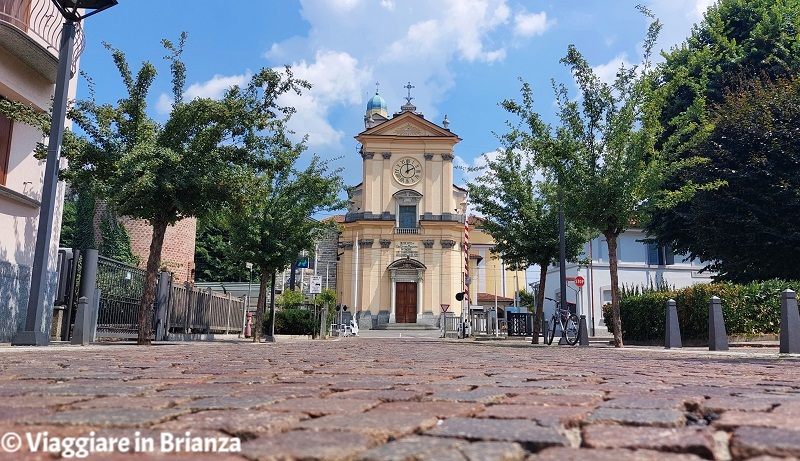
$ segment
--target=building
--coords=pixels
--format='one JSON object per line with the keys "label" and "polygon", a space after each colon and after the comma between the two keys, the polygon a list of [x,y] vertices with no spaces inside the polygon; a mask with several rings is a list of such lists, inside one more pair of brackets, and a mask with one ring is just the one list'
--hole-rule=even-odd
{"label": "building", "polygon": [[[38,129],[22,123],[14,122],[0,113],[0,342],[9,342],[24,324],[29,294],[44,176],[44,162],[33,157],[38,142],[46,142]],[[62,17],[50,0],[0,0],[0,98],[23,103],[45,113],[49,111],[55,87],[61,29]],[[49,260],[47,290],[52,300],[55,293],[58,243],[60,234],[64,185],[59,182],[52,229]],[[75,49],[76,61],[72,63],[72,77],[68,90],[68,98],[74,98],[77,82],[77,58],[83,45],[83,33],[78,22]],[[44,315],[49,316],[52,310],[47,310]]]}
{"label": "building", "polygon": [[[500,276],[502,265],[493,263],[479,268],[479,263],[490,259],[488,253],[493,244],[491,237],[477,229],[471,221],[465,225],[467,192],[453,183],[454,147],[462,140],[449,129],[447,116],[440,126],[428,120],[412,106],[409,83],[409,94],[400,111],[389,117],[386,101],[377,93],[368,102],[364,120],[366,129],[355,137],[361,144],[359,151],[363,161],[363,181],[350,191],[350,207],[342,224],[343,230],[339,238],[340,254],[336,289],[339,302],[348,306],[358,319],[360,328],[381,328],[389,324],[423,323],[433,325],[443,310],[460,316],[466,308],[466,301],[457,301],[456,295],[464,291],[465,265],[469,270],[468,288],[492,292],[514,293],[513,277]],[[465,230],[473,233],[473,256],[467,259],[465,251]],[[487,276],[507,282],[499,285],[487,281]],[[468,298],[474,305],[478,298],[473,295]]]}
{"label": "building", "polygon": [[[618,270],[620,287],[645,287],[665,284],[670,287],[681,288],[701,283],[710,283],[714,273],[700,271],[706,265],[696,260],[690,260],[684,255],[676,255],[668,248],[642,242],[647,237],[642,229],[630,228],[618,237]],[[601,235],[586,243],[583,254],[590,260],[589,266],[583,267],[568,263],[566,267],[567,279],[567,302],[576,303],[577,315],[586,315],[589,334],[604,334],[608,331],[602,315],[602,306],[607,303],[611,303],[611,287],[608,248],[605,238]],[[559,266],[551,266],[547,268],[546,296],[556,300],[560,299]],[[553,301],[545,301],[545,318],[549,318],[554,308]],[[577,276],[582,276],[583,286],[579,288],[574,281]]]}

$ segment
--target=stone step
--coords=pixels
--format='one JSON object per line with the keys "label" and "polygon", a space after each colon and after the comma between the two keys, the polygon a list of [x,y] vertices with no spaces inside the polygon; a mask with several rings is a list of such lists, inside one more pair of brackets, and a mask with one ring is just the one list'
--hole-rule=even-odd
{"label": "stone step", "polygon": [[385,325],[385,329],[390,330],[438,330],[434,325],[418,323],[390,323]]}

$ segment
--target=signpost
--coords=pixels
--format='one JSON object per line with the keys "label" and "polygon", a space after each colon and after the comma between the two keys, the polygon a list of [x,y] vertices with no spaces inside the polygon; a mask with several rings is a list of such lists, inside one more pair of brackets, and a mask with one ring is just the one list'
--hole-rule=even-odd
{"label": "signpost", "polygon": [[311,281],[309,289],[309,294],[321,294],[322,290],[322,276],[318,276],[314,275],[315,276],[311,276]]}
{"label": "signpost", "polygon": [[585,283],[585,279],[581,276],[579,275],[575,277],[574,281],[576,286],[579,288],[583,287]]}

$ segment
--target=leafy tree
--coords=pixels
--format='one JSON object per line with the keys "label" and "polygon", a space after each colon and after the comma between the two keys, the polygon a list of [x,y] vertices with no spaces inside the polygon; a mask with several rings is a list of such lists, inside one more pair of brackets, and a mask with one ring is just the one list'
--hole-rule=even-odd
{"label": "leafy tree", "polygon": [[246,261],[242,261],[235,257],[234,245],[221,217],[215,215],[199,223],[196,240],[195,255],[195,279],[200,282],[217,281],[227,282],[244,281],[249,280],[250,273],[246,266]]}
{"label": "leafy tree", "polygon": [[[505,148],[498,153],[498,158],[492,159],[486,156],[487,163],[482,174],[472,183],[468,183],[468,195],[477,212],[484,216],[484,228],[496,242],[492,252],[501,256],[512,270],[524,270],[533,265],[541,267],[538,296],[534,305],[538,307],[533,326],[533,342],[538,344],[540,327],[544,317],[542,308],[544,299],[547,267],[559,260],[558,206],[544,194],[541,181],[537,179],[535,166],[519,149]],[[534,126],[514,127],[504,138],[507,142],[516,143],[531,152],[536,150],[537,139],[525,130],[540,132],[543,127],[539,119],[535,117]],[[568,254],[566,259],[574,261],[580,256],[587,234],[578,231],[574,226],[570,226],[570,231],[566,233]],[[512,101],[504,101],[503,106],[512,113],[518,113],[519,105]],[[530,97],[529,87],[523,86],[523,98]]]}
{"label": "leafy tree", "polygon": [[255,318],[254,342],[260,342],[266,302],[266,290],[269,285],[271,292],[270,312],[266,336],[268,341],[274,341],[275,283],[276,274],[293,263],[301,250],[313,250],[316,238],[331,227],[336,222],[319,222],[310,217],[320,212],[344,208],[346,202],[338,198],[344,187],[339,168],[329,172],[329,162],[319,159],[315,154],[305,169],[300,169],[296,164],[305,148],[304,143],[292,144],[287,138],[284,124],[276,124],[271,134],[273,150],[271,154],[272,167],[256,171],[247,189],[246,198],[234,208],[229,209],[227,221],[232,240],[236,242],[236,256],[242,260],[250,261],[260,272],[259,293]]}
{"label": "leafy tree", "polygon": [[790,80],[780,79],[776,82],[753,80],[727,95],[723,103],[716,108],[711,116],[713,130],[708,138],[692,150],[708,159],[713,168],[699,168],[691,171],[691,177],[699,182],[724,181],[726,185],[713,192],[700,192],[691,202],[681,205],[681,221],[692,225],[682,231],[678,239],[666,217],[676,212],[669,210],[661,213],[651,227],[657,235],[673,236],[680,244],[677,249],[705,261],[711,261],[709,268],[719,271],[719,278],[739,282],[761,281],[776,278],[795,280],[800,278],[800,227],[795,218],[800,212],[800,178],[797,173],[800,162],[800,138],[796,135],[800,127],[800,76]]}
{"label": "leafy tree", "polygon": [[281,294],[277,296],[276,302],[279,307],[284,308],[297,308],[303,305],[305,300],[305,296],[301,291],[297,290],[284,290]]}
{"label": "leafy tree", "polygon": [[95,201],[94,195],[87,191],[81,193],[71,192],[66,194],[64,202],[64,206],[62,218],[61,235],[59,245],[66,248],[73,248],[83,250],[90,248],[94,248],[94,223]]}
{"label": "leafy tree", "polygon": [[152,306],[166,228],[184,217],[200,217],[240,197],[249,174],[245,165],[261,161],[265,141],[261,135],[278,116],[293,111],[276,105],[276,97],[288,91],[298,91],[307,84],[294,80],[288,68],[284,75],[267,68],[257,72],[245,88],[233,87],[219,100],[199,98],[184,102],[186,68],[180,58],[187,36],[183,33],[177,46],[167,40],[162,40],[170,64],[174,101],[167,121],[162,124],[147,116],[146,97],[156,76],[156,68],[146,61],[135,75],[131,72],[124,53],[108,46],[128,94],[116,104],[97,104],[92,93],[89,100],[79,101],[71,116],[87,135],[86,146],[70,158],[68,179],[90,186],[114,214],[145,220],[154,228],[146,268],[145,288],[140,307],[138,344],[149,344],[152,330]]}
{"label": "leafy tree", "polygon": [[132,265],[138,265],[140,259],[134,255],[132,249],[130,235],[127,230],[117,219],[112,213],[105,211],[101,217],[100,230],[101,230],[102,242],[99,249],[99,253],[106,257]]}
{"label": "leafy tree", "polygon": [[[716,129],[722,107],[732,109],[726,93],[754,92],[747,82],[753,80],[774,81],[796,75],[800,68],[800,2],[796,0],[722,0],[707,10],[704,19],[682,45],[665,54],[665,62],[659,66],[662,104],[660,108],[660,120],[665,129],[659,140],[666,154],[673,158],[703,157],[711,161],[672,175],[667,186],[674,190],[703,181],[729,181],[729,186],[719,193],[698,193],[693,199],[655,213],[646,229],[654,240],[711,263],[708,268],[722,270],[720,278],[744,281],[774,277],[778,265],[773,261],[766,265],[758,256],[774,254],[773,246],[779,243],[787,250],[797,245],[782,238],[761,238],[786,216],[783,208],[771,203],[766,207],[760,192],[751,187],[737,188],[730,181],[740,184],[738,174],[757,170],[763,175],[783,175],[775,162],[763,162],[762,147],[748,142],[742,143],[753,150],[748,155],[740,149],[738,154],[725,156],[725,168],[717,168],[715,163],[720,157],[719,145],[730,145],[731,138],[722,138],[733,128]],[[714,229],[713,234],[718,240],[708,238],[710,217],[716,223],[736,223],[731,227]],[[756,123],[751,116],[748,125],[759,124],[765,127],[772,125],[772,119]],[[752,258],[755,265],[747,266],[738,256]],[[746,245],[741,253],[732,254],[731,249]],[[714,209],[728,216],[712,216]],[[739,239],[728,239],[729,232],[736,234]],[[752,100],[743,96],[742,104]],[[736,232],[745,227],[748,233]]]}

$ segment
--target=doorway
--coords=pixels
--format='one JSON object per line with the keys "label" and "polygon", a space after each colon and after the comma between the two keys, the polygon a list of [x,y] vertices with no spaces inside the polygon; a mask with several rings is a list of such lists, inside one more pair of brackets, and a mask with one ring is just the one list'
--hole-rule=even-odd
{"label": "doorway", "polygon": [[395,319],[395,323],[416,323],[417,317],[417,282],[396,282]]}

